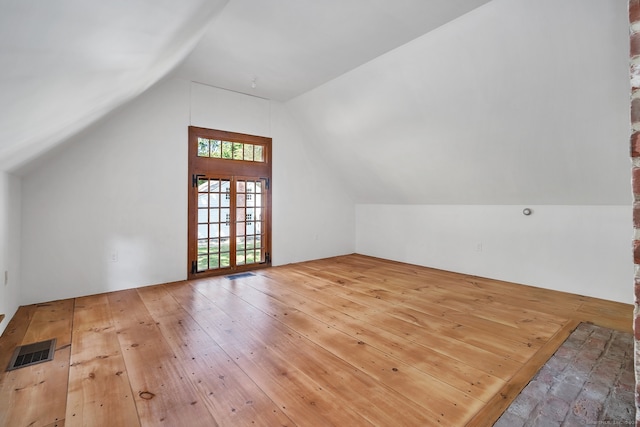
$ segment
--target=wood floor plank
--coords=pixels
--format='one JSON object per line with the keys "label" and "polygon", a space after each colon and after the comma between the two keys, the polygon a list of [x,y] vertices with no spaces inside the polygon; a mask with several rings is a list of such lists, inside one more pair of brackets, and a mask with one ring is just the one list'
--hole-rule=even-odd
{"label": "wood floor plank", "polygon": [[138,291],[150,313],[158,323],[163,335],[190,374],[191,381],[200,391],[220,421],[221,425],[244,425],[277,426],[289,425],[293,423],[282,411],[240,368],[195,321],[169,293],[165,287],[146,287]]}
{"label": "wood floor plank", "polygon": [[140,425],[128,375],[111,315],[107,296],[103,294],[76,299],[73,324],[72,347],[69,380],[68,399],[65,418],[67,426],[111,426],[116,425],[136,427]]}
{"label": "wood floor plank", "polygon": [[540,348],[550,335],[542,334],[538,331],[524,330],[521,328],[503,324],[502,322],[495,322],[475,315],[475,311],[466,311],[464,312],[446,307],[431,301],[426,301],[422,298],[416,297],[403,302],[403,305],[409,308],[414,309],[429,316],[447,320],[453,324],[458,325],[473,332],[464,337],[466,340],[476,336],[477,331],[481,331],[482,335],[498,336],[510,343],[517,343],[518,348],[533,348]]}
{"label": "wood floor plank", "polygon": [[[541,312],[533,311],[521,306],[513,306],[494,301],[492,296],[469,295],[470,291],[469,286],[457,286],[461,292],[451,292],[451,290],[440,287],[430,288],[430,297],[437,297],[433,302],[439,305],[463,312],[468,311],[470,307],[486,307],[486,304],[491,304],[491,310],[475,310],[474,314],[479,317],[485,317],[489,320],[502,323],[509,326],[518,327],[522,324],[530,323],[545,328],[544,322],[550,322],[560,325],[564,323],[563,319]],[[315,276],[330,280],[352,291],[357,290],[379,300],[383,300],[393,304],[399,304],[411,297],[419,297],[411,286],[417,283],[404,281],[404,287],[396,284],[402,280],[394,276],[393,281],[381,283],[384,287],[371,287],[370,280],[367,275],[367,283],[363,283],[359,280],[350,280],[342,276],[337,276],[329,271],[323,271],[311,273]],[[392,292],[395,288],[396,292]]]}
{"label": "wood floor plank", "polygon": [[[399,277],[395,275],[392,282],[384,282],[386,288],[396,291],[391,294],[395,298],[395,302],[410,303],[416,300],[420,301],[426,297],[433,304],[447,307],[446,301],[452,300],[449,308],[464,312],[470,307],[491,305],[491,309],[486,311],[490,314],[494,313],[497,309],[506,311],[504,316],[499,317],[500,321],[511,318],[529,323],[532,317],[539,321],[555,323],[559,325],[564,324],[564,318],[553,315],[548,312],[529,309],[527,303],[514,304],[514,298],[509,295],[504,295],[477,289],[476,283],[469,280],[452,280],[450,274],[448,279],[442,278],[436,282],[425,285],[421,282],[415,282],[425,276],[422,274],[417,277],[411,276]],[[360,283],[356,280],[352,285],[357,288]],[[444,275],[436,272],[435,277],[441,277]],[[428,295],[422,293],[426,288]],[[459,292],[451,292],[452,288]]]}
{"label": "wood floor plank", "polygon": [[495,354],[501,354],[508,358],[521,363],[525,362],[536,352],[536,348],[519,341],[515,342],[509,340],[502,336],[497,339],[495,337],[495,329],[491,331],[484,331],[473,327],[467,326],[437,317],[421,311],[414,310],[411,308],[404,307],[388,311],[389,315],[403,321],[409,322],[421,327],[433,333],[448,336],[458,341]]}
{"label": "wood floor plank", "polygon": [[0,364],[6,365],[15,346],[55,337],[59,340],[54,361],[0,374],[0,427],[29,425],[40,426],[86,425],[141,426],[171,425],[354,426],[380,425],[435,426],[491,425],[578,323],[585,321],[627,332],[631,329],[633,306],[587,297],[428,268],[354,254],[258,270],[254,276],[233,280],[220,277],[175,283],[21,307],[0,338]]}
{"label": "wood floor plank", "polygon": [[402,334],[409,340],[429,346],[440,353],[481,370],[489,374],[508,380],[517,369],[519,364],[509,359],[505,355],[492,353],[485,350],[461,343],[450,337],[431,332],[418,325],[390,316],[387,311],[397,306],[382,299],[368,296],[339,287],[325,285],[323,291],[337,294],[347,299],[353,300],[369,306],[373,310],[367,311],[370,321],[378,325],[383,329],[393,334]]}
{"label": "wood floor plank", "polygon": [[[407,320],[414,320],[418,318],[427,323],[431,329],[452,337],[467,343],[496,353],[508,355],[512,359],[524,362],[541,346],[540,342],[546,340],[555,333],[559,327],[565,324],[567,319],[555,317],[552,322],[540,318],[539,313],[529,310],[519,313],[495,305],[476,301],[476,308],[472,310],[453,309],[440,301],[432,302],[424,302],[415,297],[403,304],[403,312],[409,315],[414,311],[421,314],[415,314]],[[496,317],[494,311],[500,311],[500,316]],[[465,306],[474,306],[469,303]]]}
{"label": "wood floor plank", "polygon": [[[480,347],[486,347],[490,345],[495,345],[499,343],[499,339],[506,337],[504,334],[496,334],[495,331],[496,324],[494,322],[494,329],[492,331],[494,338],[490,343],[482,343]],[[523,350],[532,354],[531,350],[524,349],[524,344],[528,347],[532,345],[530,341],[524,340],[527,342],[522,345],[516,346],[511,350],[511,352],[509,356],[513,357],[515,351],[519,350]],[[387,313],[392,313],[392,312],[400,310],[400,313],[407,314],[408,310],[406,308],[398,309],[393,305],[389,305],[388,308]],[[404,321],[408,323],[415,323],[417,320],[416,316],[400,316],[399,319]],[[426,331],[434,325],[430,322],[426,321],[419,325],[422,333]],[[473,315],[474,320],[471,322],[466,323],[473,323],[475,324],[478,319],[478,312],[483,309],[484,309],[482,305],[479,305],[480,310],[474,310]],[[342,294],[351,299],[354,294],[351,290],[351,287],[350,290]],[[503,359],[495,361],[497,366],[501,368],[504,367],[503,363]],[[462,340],[470,343],[477,338],[467,337]],[[447,333],[446,336],[451,337],[456,336],[460,339],[460,334],[452,333]],[[430,331],[434,334],[440,335],[441,331],[435,330]],[[428,316],[430,320],[436,316],[429,316],[425,313],[422,317]],[[554,331],[557,329],[557,325],[551,325]],[[447,354],[456,353],[455,348]],[[470,356],[474,359],[482,354]],[[490,362],[486,358],[482,358],[484,362]],[[487,367],[484,369],[495,369],[495,365],[494,367]],[[518,328],[512,324],[511,327],[517,330]],[[539,333],[529,332],[530,334],[539,335]],[[554,332],[547,332],[547,336],[549,336]],[[390,323],[388,321],[384,321],[385,325]],[[502,322],[497,324],[502,326]],[[402,324],[399,329],[402,330]],[[457,328],[453,328],[454,332]],[[522,334],[522,330],[518,333]],[[478,333],[483,334],[483,331]],[[475,334],[472,333],[472,335],[477,335],[477,333]],[[459,314],[461,312],[456,310]],[[519,340],[520,343],[523,340]],[[451,325],[456,325],[452,323]]]}
{"label": "wood floor plank", "polygon": [[[236,300],[228,315],[243,326],[242,332],[249,335],[256,325],[268,324],[271,333],[267,339],[264,334],[258,338],[264,346],[273,349],[297,367],[304,367],[303,371],[308,377],[313,378],[317,388],[334,395],[336,401],[349,401],[349,408],[373,424],[424,425],[424,426],[437,425],[439,415],[412,403],[402,396],[389,389],[381,388],[377,382],[364,372],[349,364],[325,349],[318,346],[299,334],[295,333],[280,322],[265,313],[261,313],[238,298],[232,295],[228,297]],[[223,292],[221,288],[203,287],[198,286],[200,292],[215,299]],[[303,419],[299,420],[295,419],[301,426],[307,422]],[[229,303],[225,302],[224,306],[229,307]]]}
{"label": "wood floor plank", "polygon": [[208,411],[203,403],[203,399],[187,377],[187,372],[180,366],[180,362],[164,339],[155,321],[148,312],[135,289],[108,294],[108,299],[131,384],[141,426],[168,425],[211,426],[219,425],[217,421]]}
{"label": "wood floor plank", "polygon": [[[297,282],[297,286],[283,287],[278,285],[287,281],[286,277],[279,277],[275,281],[272,272],[259,274],[274,284],[269,287],[263,286],[258,289],[268,295],[278,298],[282,301],[287,301],[295,308],[339,330],[348,334],[355,339],[363,341],[392,356],[408,362],[413,366],[430,375],[437,376],[461,391],[468,393],[472,396],[484,401],[491,397],[502,385],[504,381],[487,373],[442,354],[420,343],[406,339],[401,332],[392,334],[376,326],[375,322],[370,322],[365,316],[356,318],[344,312],[345,303],[330,295],[306,290]],[[247,285],[252,285],[255,281],[246,281]]]}
{"label": "wood floor plank", "polygon": [[290,328],[306,337],[393,390],[420,405],[426,405],[420,392],[427,389],[433,391],[428,400],[428,405],[424,408],[437,407],[443,422],[458,425],[464,422],[465,412],[459,410],[459,404],[470,410],[478,409],[483,405],[480,401],[421,371],[401,360],[395,359],[360,340],[355,339],[329,325],[319,325],[303,313],[279,302],[247,287],[236,287],[232,289],[226,288],[266,314],[276,317]]}
{"label": "wood floor plank", "polygon": [[[194,304],[183,305],[200,325],[208,332],[225,351],[283,411],[295,423],[317,425],[370,425],[365,419],[351,408],[339,405],[340,400],[332,398],[332,394],[325,389],[325,385],[311,378],[291,361],[289,355],[290,347],[282,347],[268,341],[264,342],[263,337],[269,337],[270,325],[262,323],[253,329],[244,327],[221,309],[218,305],[200,301],[205,306],[201,308]],[[237,311],[237,299],[228,293],[219,303],[233,311]],[[185,289],[180,288],[171,291],[179,302],[191,297],[184,294]],[[207,282],[197,284],[206,287]]]}
{"label": "wood floor plank", "polygon": [[71,342],[71,327],[73,315],[74,303],[74,299],[67,299],[46,303],[36,304],[36,309],[23,339],[22,345],[28,344],[55,338],[57,339],[56,350],[69,346]]}

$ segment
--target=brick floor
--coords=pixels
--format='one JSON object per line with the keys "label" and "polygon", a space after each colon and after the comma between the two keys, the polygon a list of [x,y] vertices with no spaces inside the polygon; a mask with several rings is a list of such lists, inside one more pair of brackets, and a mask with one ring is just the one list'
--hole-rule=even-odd
{"label": "brick floor", "polygon": [[581,323],[517,397],[494,425],[494,427],[528,427],[532,426],[551,427],[581,427],[591,425],[622,426],[635,425],[635,382],[633,358],[634,354],[632,335],[585,323]]}

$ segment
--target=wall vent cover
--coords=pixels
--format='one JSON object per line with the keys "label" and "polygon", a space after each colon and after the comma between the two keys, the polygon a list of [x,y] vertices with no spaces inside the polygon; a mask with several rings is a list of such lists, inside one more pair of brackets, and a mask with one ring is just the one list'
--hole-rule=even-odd
{"label": "wall vent cover", "polygon": [[226,279],[233,280],[241,278],[255,276],[255,274],[248,272],[244,272],[246,273],[238,273],[233,275],[229,275],[225,277],[228,278]]}
{"label": "wall vent cover", "polygon": [[17,347],[14,351],[11,361],[7,370],[8,371],[52,360],[55,352],[56,339],[49,340]]}

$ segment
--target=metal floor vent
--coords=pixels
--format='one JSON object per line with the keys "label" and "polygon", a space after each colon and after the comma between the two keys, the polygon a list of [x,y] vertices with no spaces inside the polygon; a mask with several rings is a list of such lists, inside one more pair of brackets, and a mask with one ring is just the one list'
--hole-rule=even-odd
{"label": "metal floor vent", "polygon": [[56,339],[49,340],[17,347],[14,351],[11,361],[7,370],[8,371],[52,360],[55,352]]}
{"label": "metal floor vent", "polygon": [[240,273],[232,275],[226,276],[225,277],[230,280],[233,280],[241,278],[255,276],[255,274],[248,272],[244,272],[246,273]]}

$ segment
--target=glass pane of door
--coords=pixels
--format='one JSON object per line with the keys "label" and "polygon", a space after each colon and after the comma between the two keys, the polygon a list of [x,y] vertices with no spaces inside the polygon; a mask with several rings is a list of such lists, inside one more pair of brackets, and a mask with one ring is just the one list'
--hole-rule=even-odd
{"label": "glass pane of door", "polygon": [[244,177],[236,180],[236,208],[235,227],[236,251],[235,253],[236,265],[244,265],[257,264],[265,262],[265,251],[262,244],[265,240],[263,234],[265,229],[262,214],[265,210],[263,205],[266,201],[265,193],[266,189],[266,180],[258,178],[248,178]]}
{"label": "glass pane of door", "polygon": [[231,191],[231,178],[215,178],[199,177],[197,184],[197,250],[196,273],[214,269],[231,267],[230,255],[231,251],[230,242],[230,226],[232,219],[230,213]]}

